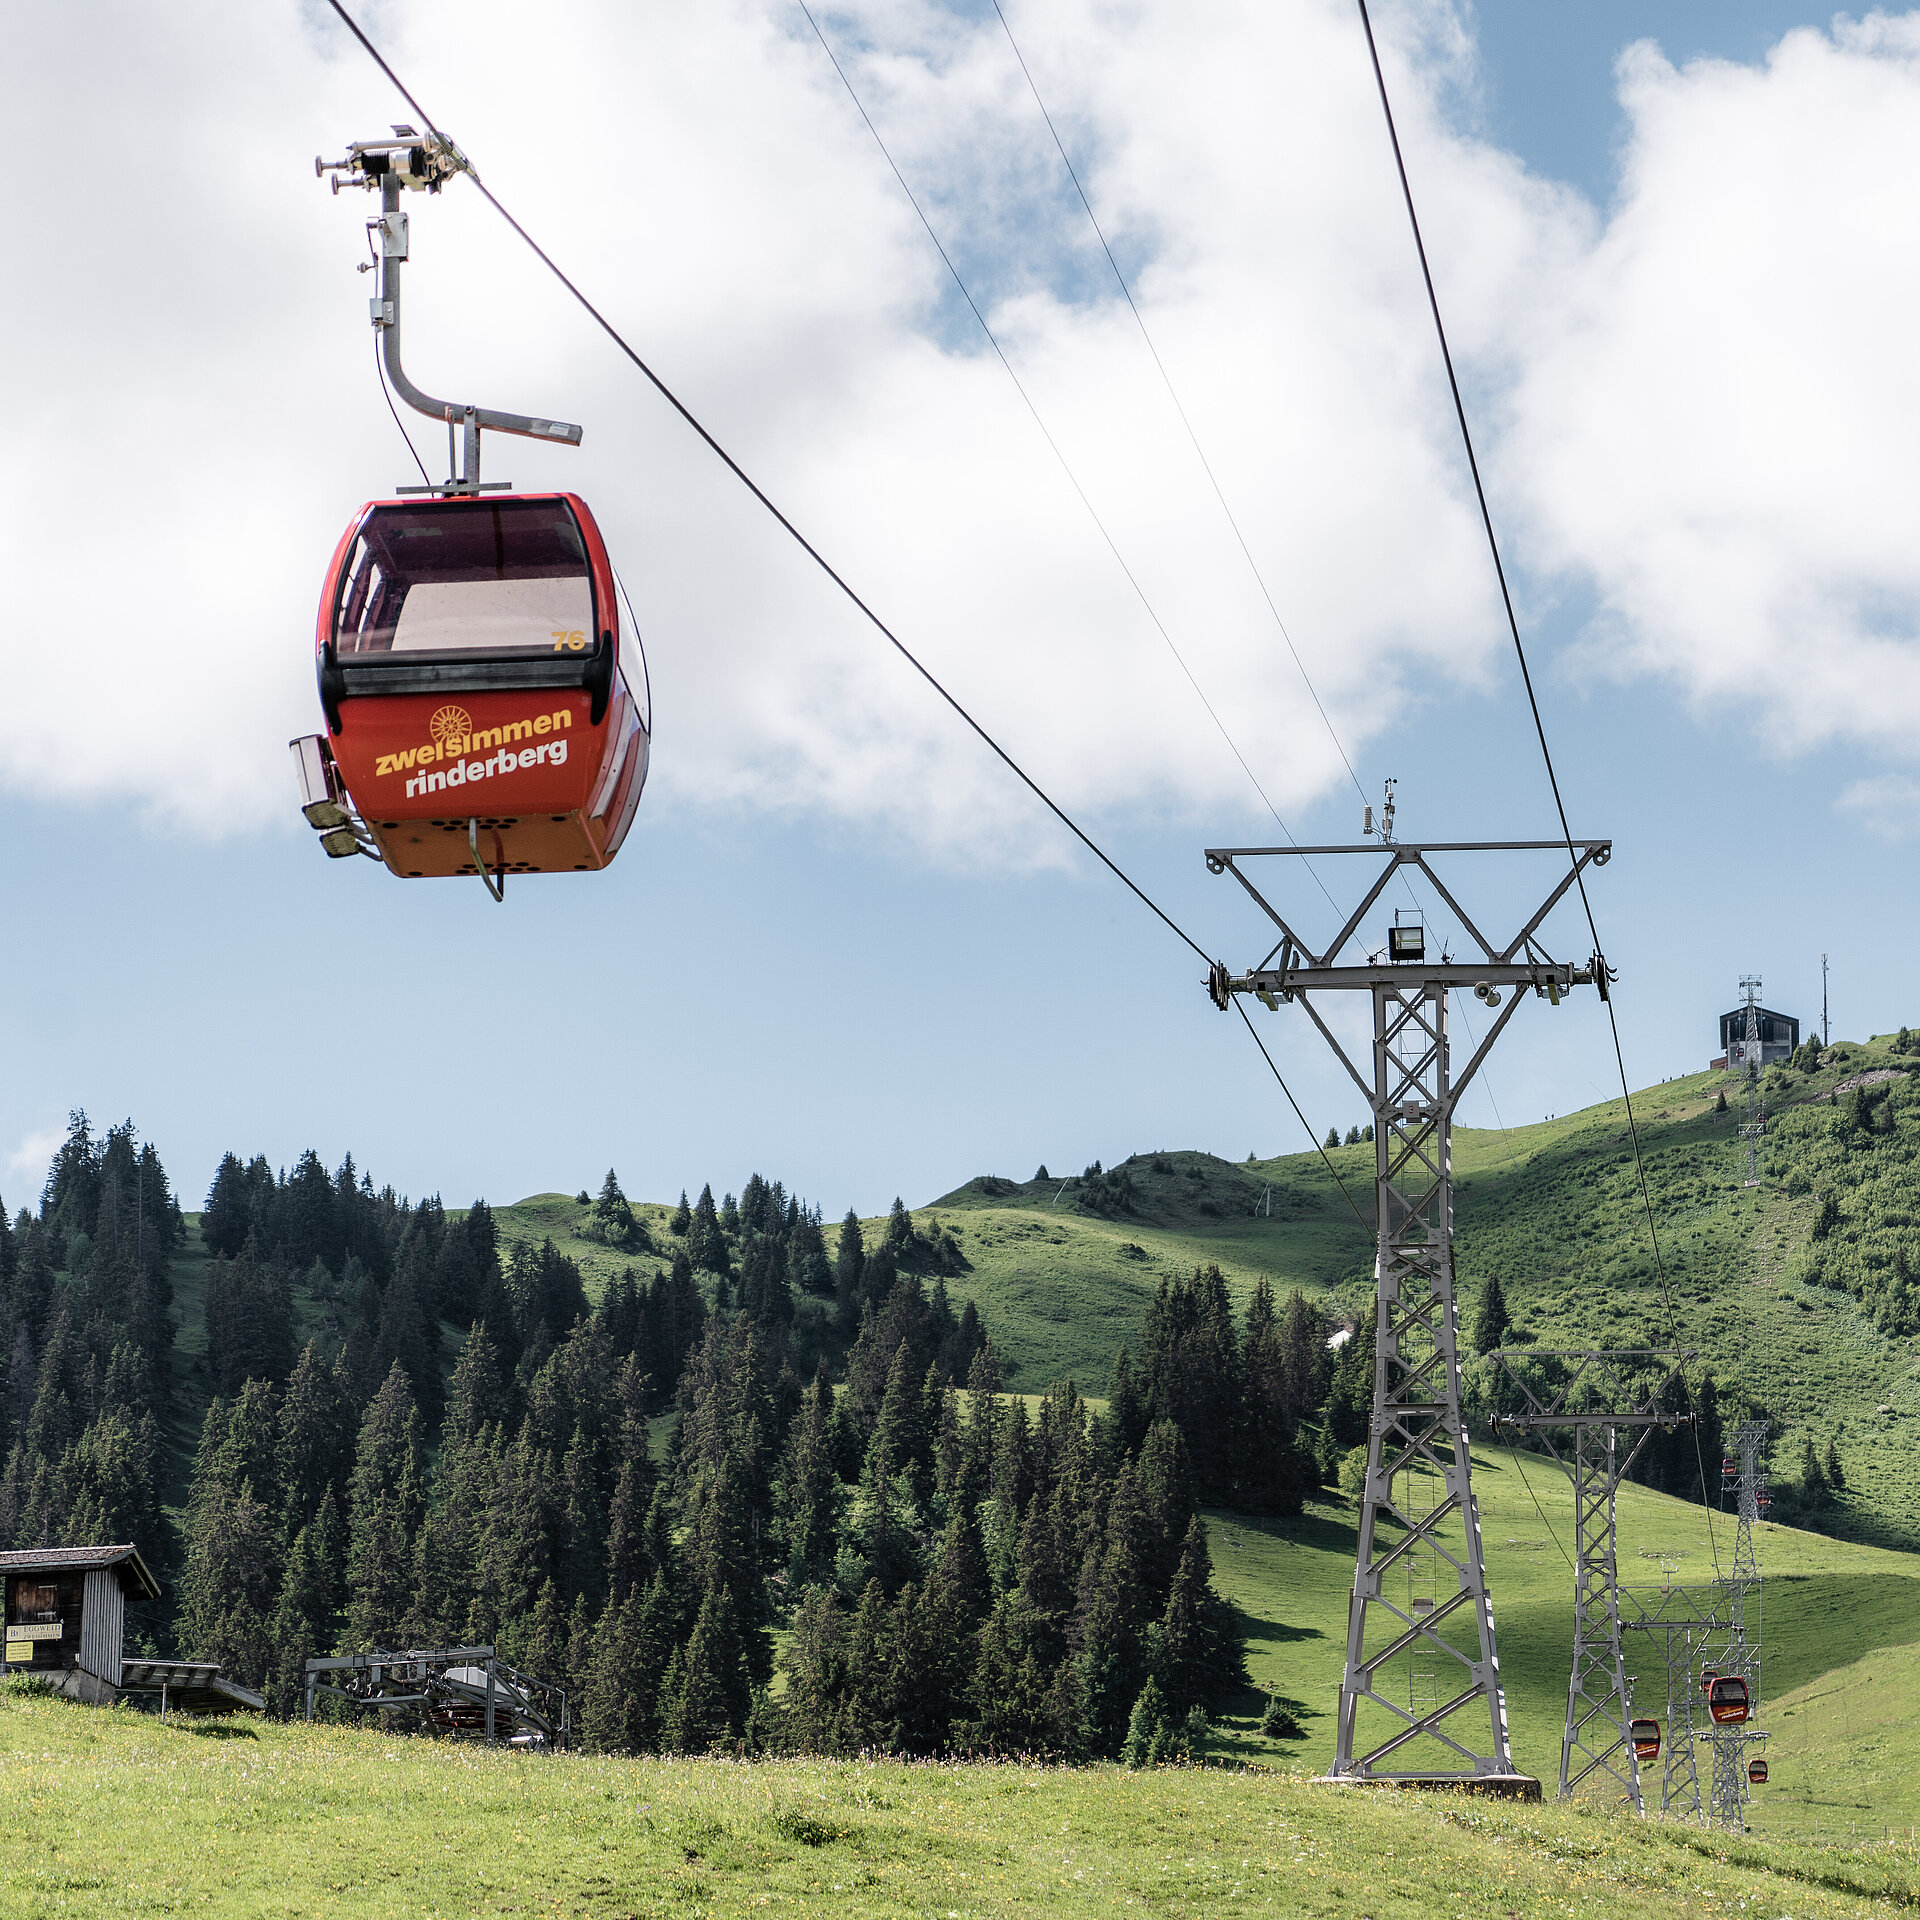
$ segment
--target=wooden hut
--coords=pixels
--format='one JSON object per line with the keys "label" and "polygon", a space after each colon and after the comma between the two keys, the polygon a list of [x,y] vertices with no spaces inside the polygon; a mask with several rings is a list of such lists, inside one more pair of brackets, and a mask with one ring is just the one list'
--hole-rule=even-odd
{"label": "wooden hut", "polygon": [[0,1552],[0,1574],[4,1596],[4,1671],[37,1673],[75,1697],[103,1704],[116,1699],[122,1686],[125,1606],[128,1596],[158,1600],[161,1590],[133,1544],[48,1548]]}

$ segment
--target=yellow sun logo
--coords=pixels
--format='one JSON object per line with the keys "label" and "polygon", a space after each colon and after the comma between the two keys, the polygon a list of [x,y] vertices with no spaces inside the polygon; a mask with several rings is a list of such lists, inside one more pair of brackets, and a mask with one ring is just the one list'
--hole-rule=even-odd
{"label": "yellow sun logo", "polygon": [[466,710],[454,705],[439,708],[432,716],[429,725],[430,733],[435,742],[443,746],[468,736],[472,731],[471,717]]}

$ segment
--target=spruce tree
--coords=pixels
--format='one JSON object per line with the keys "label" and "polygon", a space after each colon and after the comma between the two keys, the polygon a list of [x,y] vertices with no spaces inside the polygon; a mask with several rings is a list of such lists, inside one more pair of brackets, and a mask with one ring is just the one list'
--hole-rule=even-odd
{"label": "spruce tree", "polygon": [[1473,1347],[1481,1354],[1489,1353],[1502,1344],[1513,1324],[1498,1275],[1489,1275],[1482,1288],[1471,1333]]}
{"label": "spruce tree", "polygon": [[1827,1441],[1823,1461],[1824,1477],[1834,1491],[1844,1491],[1846,1486],[1843,1468],[1834,1439],[1830,1436]]}
{"label": "spruce tree", "polygon": [[833,1267],[835,1291],[841,1328],[844,1333],[850,1333],[857,1321],[859,1305],[862,1296],[866,1261],[862,1231],[857,1214],[850,1207],[841,1224]]}
{"label": "spruce tree", "polygon": [[683,1187],[678,1204],[669,1219],[669,1230],[674,1236],[684,1238],[690,1231],[692,1216],[686,1191]]}
{"label": "spruce tree", "polygon": [[640,1594],[631,1593],[610,1603],[595,1628],[581,1692],[580,1725],[584,1743],[592,1752],[635,1753],[645,1750],[652,1732],[648,1703],[653,1674],[643,1666],[640,1627],[644,1604]]}
{"label": "spruce tree", "polygon": [[278,1465],[288,1531],[296,1533],[314,1520],[329,1490],[344,1477],[350,1457],[348,1446],[349,1429],[338,1377],[324,1366],[317,1345],[310,1341],[291,1372],[279,1406]]}
{"label": "spruce tree", "polygon": [[1827,1481],[1817,1454],[1811,1432],[1803,1433],[1800,1467],[1800,1495],[1802,1503],[1809,1508],[1818,1509],[1828,1504],[1830,1496]]}
{"label": "spruce tree", "polygon": [[1330,1372],[1325,1318],[1297,1287],[1290,1292],[1281,1314],[1278,1330],[1281,1404],[1288,1425],[1296,1429],[1316,1412],[1323,1400]]}
{"label": "spruce tree", "polygon": [[727,1275],[731,1269],[730,1255],[725,1235],[720,1223],[709,1183],[704,1186],[693,1212],[687,1239],[687,1248],[693,1268],[719,1275]]}
{"label": "spruce tree", "polygon": [[1132,1770],[1158,1764],[1165,1755],[1169,1715],[1165,1697],[1154,1678],[1149,1676],[1136,1699],[1130,1712],[1122,1754],[1125,1765]]}
{"label": "spruce tree", "polygon": [[391,1643],[414,1599],[414,1544],[424,1513],[424,1451],[419,1416],[405,1371],[396,1359],[362,1421],[349,1490],[348,1631],[353,1646],[364,1651]]}
{"label": "spruce tree", "polygon": [[1109,1415],[1114,1424],[1119,1444],[1128,1454],[1136,1451],[1147,1427],[1147,1410],[1127,1347],[1123,1344],[1116,1360],[1109,1390]]}
{"label": "spruce tree", "polygon": [[281,1718],[293,1718],[304,1710],[304,1662],[325,1653],[331,1645],[331,1586],[310,1529],[302,1525],[292,1540],[271,1622],[272,1670],[268,1687],[269,1709]]}
{"label": "spruce tree", "polygon": [[252,1194],[244,1165],[234,1153],[224,1154],[208,1193],[201,1219],[201,1239],[210,1254],[231,1259],[241,1251],[247,1236]]}
{"label": "spruce tree", "polygon": [[790,1593],[830,1578],[834,1561],[841,1485],[835,1456],[834,1395],[823,1363],[789,1434],[784,1461],[780,1501],[782,1528],[787,1550],[787,1576]]}
{"label": "spruce tree", "polygon": [[637,1238],[638,1225],[613,1170],[610,1166],[598,1196],[594,1202],[589,1224],[592,1236],[611,1248],[622,1249],[632,1246]]}
{"label": "spruce tree", "polygon": [[1245,1661],[1237,1614],[1212,1588],[1210,1559],[1203,1526],[1197,1515],[1191,1520],[1165,1609],[1152,1634],[1152,1669],[1172,1715],[1183,1716],[1196,1706],[1205,1710],[1246,1682]]}
{"label": "spruce tree", "polygon": [[749,1684],[731,1597],[724,1586],[709,1589],[702,1599],[678,1678],[679,1682],[663,1713],[663,1743],[669,1751],[693,1754],[707,1752],[744,1726],[748,1703]]}

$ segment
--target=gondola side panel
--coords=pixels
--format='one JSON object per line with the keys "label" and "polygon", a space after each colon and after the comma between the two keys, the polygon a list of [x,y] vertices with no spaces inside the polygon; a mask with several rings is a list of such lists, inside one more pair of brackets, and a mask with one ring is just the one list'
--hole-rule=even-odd
{"label": "gondola side panel", "polygon": [[591,726],[591,698],[574,690],[516,689],[447,695],[411,694],[357,698],[343,704],[342,731],[331,743],[341,774],[362,817],[374,824],[478,815],[493,817],[568,813],[580,810],[601,770],[608,728]]}

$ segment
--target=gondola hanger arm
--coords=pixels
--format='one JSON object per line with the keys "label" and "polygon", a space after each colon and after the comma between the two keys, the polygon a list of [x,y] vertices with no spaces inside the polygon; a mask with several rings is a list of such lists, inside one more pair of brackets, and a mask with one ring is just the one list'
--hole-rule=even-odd
{"label": "gondola hanger arm", "polygon": [[401,268],[410,256],[409,217],[400,207],[401,189],[438,193],[445,181],[472,168],[457,146],[442,134],[416,135],[410,127],[396,127],[391,140],[353,142],[344,160],[330,163],[316,157],[316,175],[329,176],[335,193],[344,183],[380,192],[381,214],[367,224],[378,240],[381,287],[370,303],[370,320],[381,336],[381,356],[393,390],[412,410],[462,433],[460,469],[441,487],[397,489],[403,493],[470,494],[507,489],[509,482],[480,482],[480,435],[484,429],[575,447],[582,442],[580,425],[435,398],[414,384],[403,369],[401,350]]}

